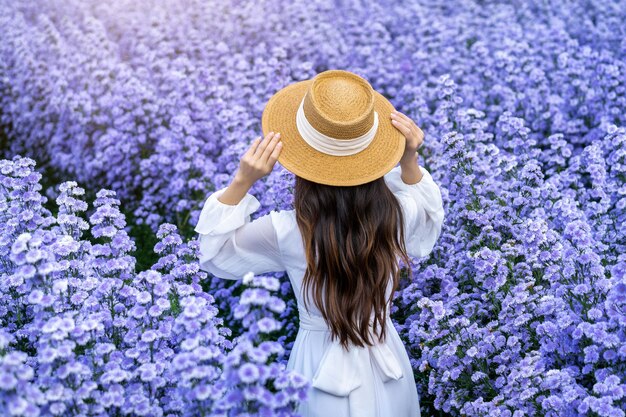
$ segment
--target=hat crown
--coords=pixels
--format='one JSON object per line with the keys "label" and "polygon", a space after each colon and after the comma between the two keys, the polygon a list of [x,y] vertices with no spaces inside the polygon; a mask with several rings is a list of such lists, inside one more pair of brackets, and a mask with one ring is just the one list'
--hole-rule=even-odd
{"label": "hat crown", "polygon": [[372,86],[366,80],[351,72],[340,70],[328,70],[317,75],[313,80],[304,98],[303,107],[304,113],[311,126],[325,135],[338,139],[349,140],[366,134],[372,127],[374,123],[374,98]]}

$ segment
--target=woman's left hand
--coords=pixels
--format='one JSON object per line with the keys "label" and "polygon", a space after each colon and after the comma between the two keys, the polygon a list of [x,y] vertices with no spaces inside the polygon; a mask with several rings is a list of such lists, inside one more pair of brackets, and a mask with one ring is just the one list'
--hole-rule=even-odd
{"label": "woman's left hand", "polygon": [[261,136],[255,139],[248,150],[241,159],[239,168],[235,175],[235,180],[251,186],[255,182],[272,171],[275,164],[282,149],[282,142],[280,142],[280,133],[269,132],[261,142]]}
{"label": "woman's left hand", "polygon": [[405,150],[402,159],[407,159],[414,160],[416,152],[423,143],[424,139],[424,133],[411,118],[398,111],[394,111],[390,115],[393,125],[406,137]]}

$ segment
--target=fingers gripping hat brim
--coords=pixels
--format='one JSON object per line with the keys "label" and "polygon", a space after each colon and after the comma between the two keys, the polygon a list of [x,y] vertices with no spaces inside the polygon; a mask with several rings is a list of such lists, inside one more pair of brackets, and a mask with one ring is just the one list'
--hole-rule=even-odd
{"label": "fingers gripping hat brim", "polygon": [[392,104],[382,95],[374,90],[374,110],[379,114],[379,125],[376,135],[367,148],[353,155],[343,156],[328,155],[313,148],[300,136],[296,122],[296,115],[301,102],[313,80],[309,79],[288,85],[273,95],[265,106],[262,116],[262,130],[265,137],[270,131],[281,132],[282,150],[277,161],[287,170],[300,177],[317,183],[340,186],[348,186],[357,185],[372,181],[384,175],[397,165],[404,151],[405,139],[402,133],[391,124],[390,114],[395,110]]}

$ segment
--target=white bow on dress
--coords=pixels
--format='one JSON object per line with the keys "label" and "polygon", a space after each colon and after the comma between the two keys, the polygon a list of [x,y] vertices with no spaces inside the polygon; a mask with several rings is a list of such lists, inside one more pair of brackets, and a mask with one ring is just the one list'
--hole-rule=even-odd
{"label": "white bow on dress", "polygon": [[[324,353],[312,381],[312,386],[318,389],[333,395],[349,397],[350,417],[376,417],[374,380],[370,369],[372,362],[383,382],[403,378],[403,373],[398,358],[386,343],[378,343],[372,346],[364,347],[351,346],[347,352],[343,347],[336,338],[328,347]],[[322,316],[312,315],[300,309],[300,327],[305,330],[324,331],[330,331]],[[390,319],[387,324],[392,325]]]}

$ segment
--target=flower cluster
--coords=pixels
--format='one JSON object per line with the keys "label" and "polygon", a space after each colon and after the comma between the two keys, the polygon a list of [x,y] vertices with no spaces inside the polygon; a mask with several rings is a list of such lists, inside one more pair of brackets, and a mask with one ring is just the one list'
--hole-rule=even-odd
{"label": "flower cluster", "polygon": [[[134,243],[124,229],[126,222],[113,191],[98,191],[91,211],[83,198],[85,191],[72,181],[60,184],[55,215],[43,206],[48,199],[40,194],[40,175],[34,169],[34,160],[16,157],[0,161],[0,204],[5,208],[0,237],[2,256],[0,303],[2,314],[0,333],[0,414],[14,416],[61,415],[141,415],[156,416],[239,415],[240,397],[256,393],[259,397],[249,398],[250,410],[262,410],[265,415],[290,416],[300,400],[306,398],[307,380],[285,368],[283,361],[284,350],[278,341],[260,341],[279,327],[278,320],[287,304],[275,295],[280,285],[276,278],[254,278],[261,288],[244,289],[236,318],[243,330],[238,338],[230,337],[232,332],[223,325],[212,295],[202,288],[208,277],[198,269],[196,242],[184,243],[173,224],[164,224],[160,227],[155,251],[160,257],[150,270],[135,272]],[[249,302],[251,291],[264,290],[266,299]],[[249,369],[257,370],[256,380],[250,379]],[[234,382],[232,372],[242,377]]]}
{"label": "flower cluster", "polygon": [[241,294],[238,304],[234,311],[234,316],[242,321],[244,333],[236,339],[237,345],[230,352],[225,360],[224,379],[225,383],[224,388],[230,392],[217,407],[224,415],[262,415],[293,416],[299,402],[306,400],[309,382],[298,373],[285,373],[285,350],[281,343],[273,337],[282,327],[279,317],[285,311],[286,305],[282,299],[274,295],[280,288],[280,282],[276,277],[254,276],[250,273],[243,277],[243,283],[246,287]]}

